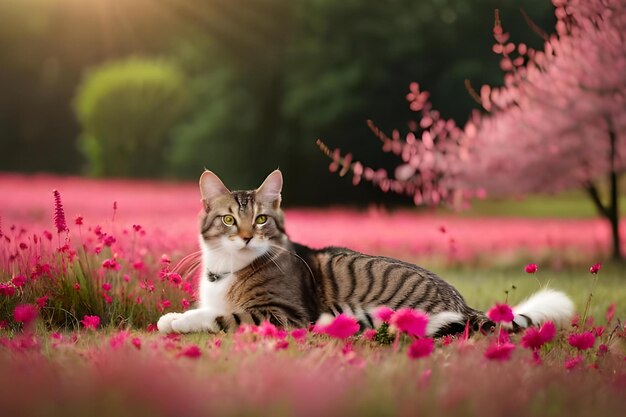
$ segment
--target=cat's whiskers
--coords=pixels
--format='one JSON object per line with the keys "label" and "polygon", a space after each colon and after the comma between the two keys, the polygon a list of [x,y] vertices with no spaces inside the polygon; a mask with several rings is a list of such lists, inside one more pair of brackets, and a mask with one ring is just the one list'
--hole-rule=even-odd
{"label": "cat's whiskers", "polygon": [[277,245],[270,244],[270,248],[277,249],[279,249],[295,257],[301,261],[306,267],[314,281],[317,282],[316,278],[313,272],[306,261],[300,256],[296,253],[290,251],[284,248]]}

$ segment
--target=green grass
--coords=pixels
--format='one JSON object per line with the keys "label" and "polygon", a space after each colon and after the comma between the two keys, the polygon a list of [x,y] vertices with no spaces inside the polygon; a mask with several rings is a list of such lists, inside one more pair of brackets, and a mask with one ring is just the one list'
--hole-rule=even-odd
{"label": "green grass", "polygon": [[[553,195],[531,195],[518,199],[512,198],[502,199],[490,198],[483,200],[474,200],[470,209],[459,214],[466,216],[487,217],[491,216],[502,217],[560,218],[576,219],[581,218],[593,218],[598,217],[598,213],[590,198],[581,191],[571,191]],[[620,196],[620,212],[622,216],[626,215],[626,191]]]}

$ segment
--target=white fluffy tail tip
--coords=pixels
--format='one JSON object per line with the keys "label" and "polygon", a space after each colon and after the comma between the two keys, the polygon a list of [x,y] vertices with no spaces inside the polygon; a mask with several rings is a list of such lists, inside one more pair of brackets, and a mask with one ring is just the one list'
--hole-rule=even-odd
{"label": "white fluffy tail tip", "polygon": [[531,325],[538,325],[548,321],[554,322],[557,326],[562,327],[567,326],[574,314],[574,303],[565,293],[550,289],[543,289],[529,297],[513,308],[514,316],[514,322],[525,329]]}

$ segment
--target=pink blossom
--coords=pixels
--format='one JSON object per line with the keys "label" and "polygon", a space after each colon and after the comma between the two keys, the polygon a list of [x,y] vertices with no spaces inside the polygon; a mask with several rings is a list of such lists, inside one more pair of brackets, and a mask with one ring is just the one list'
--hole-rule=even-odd
{"label": "pink blossom", "polygon": [[595,337],[592,332],[584,332],[582,333],[578,333],[570,334],[568,338],[568,343],[572,346],[580,350],[585,350],[589,349],[594,346],[595,342]]}
{"label": "pink blossom", "polygon": [[23,304],[15,307],[13,314],[15,321],[26,325],[30,323],[38,317],[39,311],[36,305],[28,304]]}
{"label": "pink blossom", "polygon": [[612,303],[608,308],[605,316],[607,324],[610,324],[612,321],[615,315],[616,305],[615,303]]}
{"label": "pink blossom", "polygon": [[43,296],[36,299],[36,303],[40,308],[44,308],[49,298],[48,294]]}
{"label": "pink blossom", "polygon": [[375,340],[375,338],[377,334],[377,330],[375,329],[366,329],[363,333],[362,335],[363,339],[371,341]]}
{"label": "pink blossom", "polygon": [[330,324],[324,326],[320,326],[321,332],[335,338],[344,339],[353,335],[359,331],[360,327],[357,321],[354,317],[347,316],[343,314],[338,314]]}
{"label": "pink blossom", "polygon": [[181,299],[181,305],[184,310],[188,309],[190,307],[190,303],[186,298],[182,298],[184,299]]}
{"label": "pink blossom", "polygon": [[487,313],[487,315],[492,321],[497,322],[512,322],[514,318],[514,314],[511,308],[506,304],[502,304],[496,303],[496,305],[490,309]]}
{"label": "pink blossom", "polygon": [[16,276],[11,279],[11,283],[16,287],[22,287],[26,284],[27,280],[26,276],[25,276],[22,274]]}
{"label": "pink blossom", "polygon": [[484,355],[487,359],[493,360],[504,361],[508,361],[510,358],[514,349],[515,349],[515,345],[509,342],[509,343],[500,344],[498,343],[493,343],[485,350]]}
{"label": "pink blossom", "polygon": [[537,264],[532,263],[527,265],[526,264],[525,271],[526,273],[533,274],[537,272],[538,271],[538,267]]}
{"label": "pink blossom", "polygon": [[374,312],[374,317],[384,322],[389,322],[394,313],[395,312],[391,309],[385,306],[379,306]]}
{"label": "pink blossom", "polygon": [[73,286],[76,291],[80,291],[81,287],[79,283],[74,283],[74,286]]}
{"label": "pink blossom", "polygon": [[141,339],[139,337],[135,337],[131,339],[131,342],[134,347],[139,350],[141,349],[142,343]]}
{"label": "pink blossom", "polygon": [[289,344],[290,343],[286,340],[282,339],[281,340],[277,340],[274,345],[274,349],[275,351],[284,350],[288,348]]}
{"label": "pink blossom", "polygon": [[273,338],[277,337],[278,333],[278,328],[269,322],[270,321],[265,320],[258,326],[258,334],[263,337],[266,338]]}
{"label": "pink blossom", "polygon": [[83,217],[81,216],[76,216],[74,222],[77,226],[83,225]]}
{"label": "pink blossom", "polygon": [[111,284],[107,282],[104,282],[101,287],[105,292],[109,292],[112,288]]}
{"label": "pink blossom", "polygon": [[430,356],[434,349],[434,342],[432,338],[417,338],[409,347],[407,353],[410,359],[416,359]]}
{"label": "pink blossom", "polygon": [[64,210],[62,205],[61,198],[59,191],[55,189],[53,190],[54,202],[54,217],[53,215],[55,225],[59,234],[68,230],[66,222]]}
{"label": "pink blossom", "polygon": [[95,330],[96,330],[100,323],[100,317],[95,315],[85,315],[83,319],[81,322],[86,329]]}
{"label": "pink blossom", "polygon": [[298,342],[302,342],[306,340],[307,330],[302,328],[298,328],[291,331],[291,336]]}
{"label": "pink blossom", "polygon": [[391,318],[390,323],[401,331],[413,336],[421,337],[425,335],[426,329],[428,322],[428,316],[421,312],[416,310],[406,308],[402,308],[395,312]]}
{"label": "pink blossom", "polygon": [[0,283],[0,295],[7,297],[12,297],[15,293],[15,287],[11,285],[3,284],[5,283]]}
{"label": "pink blossom", "polygon": [[107,259],[102,262],[102,268],[112,270],[118,270],[122,267],[121,266],[115,259]]}
{"label": "pink blossom", "polygon": [[570,358],[565,361],[564,366],[567,370],[571,370],[576,368],[577,366],[583,362],[583,357],[579,355],[573,358]]}
{"label": "pink blossom", "polygon": [[591,274],[597,274],[601,268],[601,264],[599,263],[595,263],[597,264],[592,265],[589,270]]}
{"label": "pink blossom", "polygon": [[183,356],[189,358],[196,359],[200,357],[202,353],[200,348],[197,345],[193,344],[192,345],[188,345],[182,348],[182,349],[178,355],[178,357],[182,357]]}
{"label": "pink blossom", "polygon": [[109,343],[112,348],[116,349],[122,347],[129,336],[130,334],[128,331],[122,330],[113,335],[109,340]]}
{"label": "pink blossom", "polygon": [[551,341],[554,337],[556,333],[556,328],[553,322],[547,321],[538,329],[534,327],[527,328],[522,337],[521,342],[523,347],[535,350],[539,349],[542,345]]}

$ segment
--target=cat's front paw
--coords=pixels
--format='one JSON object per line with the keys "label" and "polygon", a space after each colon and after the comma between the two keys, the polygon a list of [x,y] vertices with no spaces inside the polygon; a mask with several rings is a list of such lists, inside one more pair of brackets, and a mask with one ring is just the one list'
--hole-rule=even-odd
{"label": "cat's front paw", "polygon": [[183,313],[167,313],[159,318],[157,325],[159,332],[164,333],[171,333],[175,331],[172,327],[172,322],[177,319],[183,316]]}
{"label": "cat's front paw", "polygon": [[206,331],[215,332],[219,332],[219,327],[215,321],[216,315],[210,311],[202,309],[188,311],[176,318],[171,323],[171,327],[172,331],[179,333],[206,332]]}

